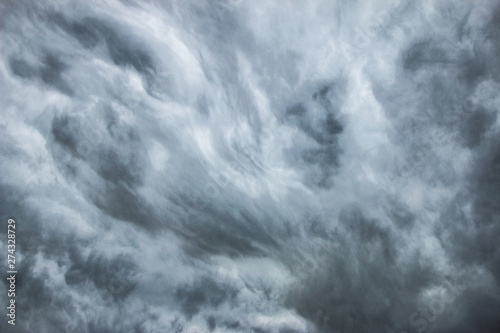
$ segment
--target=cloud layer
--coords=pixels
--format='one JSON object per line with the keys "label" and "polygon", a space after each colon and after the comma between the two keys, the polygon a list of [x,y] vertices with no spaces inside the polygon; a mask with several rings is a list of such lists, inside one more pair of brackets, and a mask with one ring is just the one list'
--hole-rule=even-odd
{"label": "cloud layer", "polygon": [[[1,219],[15,218],[18,229],[17,332],[274,332],[279,333],[368,332],[500,332],[500,255],[498,241],[500,234],[500,3],[496,1],[302,1],[187,0],[21,1],[2,0],[1,110]],[[6,230],[1,230],[1,248],[7,248]],[[4,279],[0,293],[5,296],[9,287]],[[2,320],[1,331],[12,329]]]}

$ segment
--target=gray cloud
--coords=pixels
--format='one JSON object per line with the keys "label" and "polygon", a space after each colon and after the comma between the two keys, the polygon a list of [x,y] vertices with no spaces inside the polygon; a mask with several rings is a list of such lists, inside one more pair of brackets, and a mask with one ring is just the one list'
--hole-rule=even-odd
{"label": "gray cloud", "polygon": [[[500,4],[496,1],[354,2],[222,1],[5,1],[0,4],[4,19],[0,28],[2,40],[1,156],[0,217],[16,219],[18,332],[351,332],[495,332],[499,330],[500,279],[498,242],[500,217],[499,76]],[[6,249],[6,230],[0,230],[2,247]],[[2,320],[0,330],[8,332],[13,328]],[[4,279],[0,291],[5,296],[9,286]]]}

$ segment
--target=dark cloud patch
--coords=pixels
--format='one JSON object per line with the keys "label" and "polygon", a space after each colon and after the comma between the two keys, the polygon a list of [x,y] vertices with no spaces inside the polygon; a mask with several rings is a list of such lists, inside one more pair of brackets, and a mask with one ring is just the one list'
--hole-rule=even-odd
{"label": "dark cloud patch", "polygon": [[58,89],[62,92],[71,95],[74,93],[72,88],[64,81],[61,75],[68,67],[63,61],[56,56],[52,54],[47,54],[42,61],[43,65],[40,70],[40,76],[43,82]]}
{"label": "dark cloud patch", "polygon": [[240,328],[241,325],[240,324],[238,321],[224,321],[222,324],[222,326],[227,327],[225,328],[234,330]]}
{"label": "dark cloud patch", "polygon": [[426,330],[440,332],[458,332],[462,333],[479,331],[486,332],[494,332],[498,330],[500,322],[495,314],[498,313],[498,299],[499,295],[498,291],[491,291],[487,292],[483,287],[469,287],[459,293],[452,299],[452,303],[439,309],[439,315],[436,316],[429,307],[421,310],[427,311],[427,317],[422,316],[418,319],[418,323],[415,328],[425,328]]}
{"label": "dark cloud patch", "polygon": [[[475,177],[476,181],[474,185],[476,198],[474,204],[474,212],[477,218],[477,222],[488,225],[500,223],[500,154],[500,149],[497,140],[487,151],[485,156],[478,163],[478,173]],[[498,134],[493,137],[499,139]]]}
{"label": "dark cloud patch", "polygon": [[[18,289],[20,298],[19,302],[25,310],[32,310],[47,306],[56,301],[56,296],[50,286],[47,285],[48,276],[49,272],[46,270],[40,273],[34,271],[33,266],[36,261],[28,257],[20,269],[19,278],[16,279],[16,286]],[[7,284],[7,280],[3,283]]]}
{"label": "dark cloud patch", "polygon": [[[24,217],[30,217],[29,210],[25,205],[24,202],[28,196],[19,189],[14,186],[6,184],[2,184],[0,187],[0,191],[1,197],[5,199],[0,201],[0,210],[1,216],[4,220],[8,220],[9,218],[18,219],[24,219],[30,222],[30,219]],[[3,229],[1,232],[5,232]]]}
{"label": "dark cloud patch", "polygon": [[387,198],[385,205],[385,210],[388,217],[398,228],[409,228],[414,226],[416,217],[414,213],[410,211],[409,207],[401,202],[396,198]]}
{"label": "dark cloud patch", "polygon": [[216,321],[215,317],[211,316],[210,315],[207,319],[207,324],[210,331],[213,331],[216,327]]}
{"label": "dark cloud patch", "polygon": [[265,249],[270,251],[278,247],[278,244],[263,224],[253,216],[243,211],[236,214],[231,214],[225,211],[220,211],[207,207],[202,214],[193,215],[187,228],[187,232],[182,233],[186,240],[186,249],[193,255],[203,257],[209,254],[224,254],[232,257],[247,256],[258,256],[265,255]]}
{"label": "dark cloud patch", "polygon": [[[499,265],[500,259],[497,240],[500,232],[500,209],[498,171],[498,149],[497,140],[493,140],[482,147],[478,148],[477,156],[470,180],[469,188],[455,197],[453,201],[440,218],[437,227],[437,234],[442,244],[456,265],[460,265],[465,270],[472,270],[476,267],[482,267],[479,276],[474,280],[493,278],[493,285],[488,287],[476,285],[472,280],[462,297],[457,300],[455,307],[459,313],[456,322],[443,319],[443,323],[439,322],[438,325],[442,325],[439,330],[445,332],[470,332],[476,330],[481,330],[487,332],[493,332],[498,329],[500,322],[494,313],[498,312],[498,301],[500,293],[498,286],[500,275]],[[493,137],[498,139],[498,133]]]}
{"label": "dark cloud patch", "polygon": [[59,25],[62,29],[75,38],[76,38],[81,45],[86,48],[91,48],[95,47],[98,43],[100,39],[100,33],[99,26],[95,19],[87,18],[82,19],[80,22],[71,22],[67,20],[64,16],[59,14],[55,18],[55,23]]}
{"label": "dark cloud patch", "polygon": [[[488,41],[492,44],[494,55],[497,55],[493,59],[494,63],[498,63],[498,56],[500,53],[500,6],[497,2],[493,2],[493,8],[488,9],[491,15],[487,23],[483,29],[484,35]],[[500,73],[497,67],[492,67],[491,70],[495,77],[498,82],[499,76]]]}
{"label": "dark cloud patch", "polygon": [[23,59],[18,59],[14,57],[13,56],[10,60],[10,65],[11,69],[14,74],[23,78],[30,78],[34,77],[38,73],[37,69],[31,66],[28,62]]}
{"label": "dark cloud patch", "polygon": [[153,62],[150,56],[143,50],[136,46],[132,46],[129,44],[129,40],[119,35],[110,29],[104,29],[104,35],[106,39],[109,54],[114,63],[120,66],[131,66],[136,69],[140,73],[144,74],[148,73],[154,69]]}
{"label": "dark cloud patch", "polygon": [[[454,41],[457,36],[435,35],[431,38],[413,42],[400,54],[401,68],[393,84],[389,86],[377,83],[378,79],[374,78],[373,93],[383,107],[385,113],[390,119],[397,133],[395,141],[403,150],[404,157],[399,157],[405,170],[405,177],[418,174],[430,174],[441,183],[450,184],[454,171],[446,167],[448,177],[444,177],[440,167],[449,164],[448,159],[437,156],[436,151],[451,141],[470,149],[476,149],[481,145],[496,122],[497,112],[490,102],[494,94],[487,93],[492,85],[493,72],[486,69],[496,67],[497,59],[488,47],[484,47],[484,36],[480,26],[461,38],[475,46],[470,48]],[[430,168],[432,162],[432,170],[424,170]],[[483,37],[477,39],[478,34]]]}
{"label": "dark cloud patch", "polygon": [[464,141],[465,146],[471,148],[475,148],[480,144],[484,137],[487,131],[492,127],[496,120],[497,116],[497,112],[489,112],[483,108],[479,108],[477,111],[469,115],[462,126],[461,131],[461,135]]}
{"label": "dark cloud patch", "polygon": [[[409,168],[414,168],[413,175],[423,173],[423,164],[418,162],[423,160],[432,165],[432,173],[440,180],[432,186],[457,186],[457,171],[446,168],[449,179],[439,170],[445,165],[450,165],[455,159],[451,156],[437,156],[435,151],[450,142],[468,149],[472,155],[467,186],[459,191],[450,204],[445,206],[435,224],[436,235],[457,271],[473,271],[473,267],[482,267],[480,277],[491,276],[498,282],[498,247],[493,240],[498,234],[498,202],[495,159],[497,154],[496,109],[490,102],[497,94],[486,93],[496,79],[497,58],[484,43],[486,36],[481,28],[472,27],[462,38],[475,46],[472,50],[455,44],[451,46],[437,38],[413,44],[402,54],[402,71],[394,85],[388,89],[386,94],[376,87],[374,93],[397,128],[402,128],[399,132],[404,152],[412,156],[412,147],[420,147],[418,157],[410,160]],[[475,330],[471,327],[479,327],[486,332],[495,331],[499,322],[487,311],[480,313],[470,310],[472,299],[479,308],[492,307],[498,294],[498,287],[490,287],[490,295],[486,296],[484,292],[472,287],[458,297],[438,319],[420,321],[427,328],[433,321],[436,331],[449,332],[470,332]],[[404,210],[395,215],[389,208],[388,215],[395,222],[419,218]],[[446,134],[439,137],[428,129],[437,126],[443,128]],[[488,30],[494,19],[493,13],[491,22],[483,22]],[[417,105],[411,101],[415,95],[420,96]],[[397,84],[402,87],[398,96],[390,94],[398,90]],[[404,99],[408,101],[409,109],[402,108]],[[462,320],[467,312],[467,324]],[[390,98],[400,98],[394,102]],[[433,162],[439,158],[442,162]],[[358,229],[362,236],[363,229]]]}
{"label": "dark cloud patch", "polygon": [[305,176],[308,184],[316,187],[328,189],[334,184],[332,179],[340,165],[340,161],[339,157],[342,151],[338,144],[338,136],[344,131],[344,126],[337,118],[343,102],[341,96],[344,91],[343,82],[322,86],[318,91],[314,92],[311,99],[306,101],[295,104],[286,109],[285,118],[287,122],[299,128],[309,137],[315,141],[314,146],[309,146],[297,151],[291,152],[293,163],[298,163],[295,159],[300,158],[301,162],[305,163],[308,170]]}
{"label": "dark cloud patch", "polygon": [[[54,158],[67,173],[66,174],[70,179],[75,180],[84,174],[85,167],[89,167],[97,173],[102,179],[102,185],[98,191],[89,184],[81,184],[80,189],[90,201],[107,215],[148,228],[161,226],[159,220],[153,207],[145,201],[143,197],[136,192],[136,188],[142,184],[145,171],[148,166],[148,158],[138,134],[131,128],[123,124],[117,119],[109,119],[102,121],[107,124],[105,129],[98,126],[92,126],[89,120],[90,114],[83,116],[76,113],[72,115],[66,114],[54,117],[51,129],[54,139],[63,149],[53,149]],[[105,106],[97,105],[104,113],[113,111]]]}
{"label": "dark cloud patch", "polygon": [[156,209],[150,205],[137,193],[129,187],[124,184],[118,184],[106,183],[105,189],[101,192],[95,193],[89,193],[91,199],[93,203],[97,207],[105,214],[120,220],[134,223],[139,226],[149,229],[155,229],[161,226],[160,221],[156,215]]}
{"label": "dark cloud patch", "polygon": [[[216,308],[226,302],[234,302],[238,294],[238,290],[231,286],[220,282],[208,277],[204,277],[191,284],[188,284],[178,287],[175,292],[175,296],[184,313],[189,318],[198,313],[203,307]],[[227,327],[227,323],[222,325]]]}
{"label": "dark cloud patch", "polygon": [[471,52],[463,50],[461,53],[458,60],[461,71],[459,74],[460,81],[464,81],[466,83],[470,86],[477,84],[479,80],[480,80],[488,75],[488,62],[491,61],[488,57],[479,50],[475,50]]}
{"label": "dark cloud patch", "polygon": [[142,45],[137,41],[132,39],[130,35],[126,35],[123,30],[113,26],[104,21],[97,18],[87,17],[79,21],[70,22],[63,17],[59,16],[57,22],[65,31],[79,41],[85,48],[91,48],[96,47],[99,41],[103,41],[108,49],[109,56],[114,63],[119,66],[130,66],[142,74],[148,74],[154,71],[154,62],[152,58],[145,49],[146,45]]}
{"label": "dark cloud patch", "polygon": [[297,333],[298,331],[294,329],[288,328],[283,328],[282,330],[281,328],[279,332],[282,333]]}
{"label": "dark cloud patch", "polygon": [[354,207],[343,211],[339,217],[340,221],[348,231],[354,237],[353,241],[356,243],[374,245],[380,248],[384,256],[385,261],[389,263],[393,263],[396,255],[395,241],[391,239],[391,235],[389,230],[380,226],[377,220],[369,219],[365,218],[359,209]]}
{"label": "dark cloud patch", "polygon": [[119,255],[110,259],[106,258],[101,254],[96,253],[92,253],[85,258],[74,250],[68,253],[71,265],[65,274],[65,281],[69,286],[83,285],[89,281],[92,283],[105,294],[111,295],[117,299],[123,299],[134,289],[135,285],[136,265],[132,259],[125,255]]}
{"label": "dark cloud patch", "polygon": [[[452,254],[468,265],[475,263],[485,265],[494,271],[497,279],[500,277],[496,268],[498,247],[496,240],[500,231],[500,181],[498,177],[500,154],[496,142],[480,153],[470,180],[469,192],[456,197],[453,203],[443,214],[441,218],[443,226],[439,227],[438,231],[445,246],[450,249]],[[469,204],[470,208],[464,209]]]}
{"label": "dark cloud patch", "polygon": [[67,115],[64,115],[60,117],[55,117],[52,122],[52,133],[56,141],[62,145],[66,147],[74,154],[79,154],[77,133],[79,128],[79,122],[73,118]]}
{"label": "dark cloud patch", "polygon": [[17,58],[14,56],[10,58],[10,67],[13,73],[18,76],[25,79],[38,78],[47,85],[57,89],[61,92],[70,96],[74,94],[74,91],[64,79],[62,75],[69,67],[61,58],[54,54],[47,53],[40,59],[40,63],[38,66],[29,63],[25,60],[21,58]]}
{"label": "dark cloud patch", "polygon": [[292,106],[288,109],[287,110],[286,115],[294,117],[292,116],[300,117],[304,116],[306,112],[307,111],[305,107],[302,103],[299,103]]}
{"label": "dark cloud patch", "polygon": [[86,17],[80,20],[70,20],[58,14],[56,22],[64,31],[77,40],[84,48],[91,49],[95,48],[102,44],[106,47],[110,60],[115,64],[122,67],[128,67],[134,69],[143,76],[145,88],[151,96],[157,97],[162,94],[168,84],[166,76],[160,73],[160,67],[156,58],[150,49],[149,45],[143,41],[133,32],[115,22],[111,22],[95,17]]}
{"label": "dark cloud patch", "polygon": [[500,321],[498,318],[497,314],[500,310],[500,307],[498,302],[500,295],[497,289],[496,293],[487,292],[484,290],[472,290],[465,293],[463,298],[465,303],[466,303],[463,309],[463,317],[460,318],[458,325],[450,329],[442,331],[451,332],[471,332],[475,331],[494,332],[500,330]]}
{"label": "dark cloud patch", "polygon": [[40,258],[37,258],[29,252],[23,252],[28,254],[18,265],[16,277],[16,318],[17,322],[25,321],[25,324],[34,318],[38,322],[45,322],[44,326],[58,326],[62,327],[65,325],[62,320],[56,317],[51,318],[49,322],[46,322],[46,315],[45,309],[55,307],[63,309],[68,313],[75,313],[75,304],[72,304],[72,297],[64,291],[58,290],[56,286],[52,283],[51,276],[52,273],[47,267],[37,268],[37,262]]}
{"label": "dark cloud patch", "polygon": [[76,115],[61,115],[54,118],[52,122],[52,133],[56,142],[66,148],[74,157],[84,161],[104,179],[118,185],[121,181],[130,186],[136,186],[141,183],[146,165],[147,157],[144,152],[143,147],[137,134],[132,129],[109,121],[107,126],[108,134],[99,126],[91,125],[89,119]]}
{"label": "dark cloud patch", "polygon": [[346,231],[346,239],[341,247],[327,258],[317,270],[313,272],[288,295],[287,304],[293,307],[303,316],[314,322],[319,332],[345,331],[368,332],[383,332],[397,328],[403,329],[407,324],[406,310],[415,306],[416,295],[426,287],[436,282],[436,274],[429,263],[422,262],[416,257],[404,265],[398,263],[398,252],[394,246],[396,242],[393,234],[379,225],[377,220],[366,218],[358,208],[352,207],[343,211],[339,218]]}
{"label": "dark cloud patch", "polygon": [[268,330],[257,327],[254,327],[252,328],[253,332],[258,333],[267,333],[270,331]]}
{"label": "dark cloud patch", "polygon": [[439,42],[431,40],[432,41],[426,40],[428,41],[424,41],[416,43],[410,47],[405,55],[404,54],[403,68],[411,71],[415,71],[423,67],[426,67],[430,65],[439,66],[444,66],[448,61],[445,49],[439,47]]}
{"label": "dark cloud patch", "polygon": [[337,137],[343,130],[343,126],[336,117],[342,105],[340,94],[343,92],[342,87],[338,87],[334,84],[323,87],[313,94],[312,99],[313,103],[306,105],[300,103],[293,105],[286,110],[286,116],[290,121],[298,126],[311,137],[320,145],[332,145],[336,143]]}
{"label": "dark cloud patch", "polygon": [[103,178],[114,183],[117,183],[123,181],[127,184],[133,186],[141,183],[141,174],[143,170],[141,170],[140,160],[135,153],[119,153],[111,147],[109,149],[99,152],[100,162],[99,172]]}

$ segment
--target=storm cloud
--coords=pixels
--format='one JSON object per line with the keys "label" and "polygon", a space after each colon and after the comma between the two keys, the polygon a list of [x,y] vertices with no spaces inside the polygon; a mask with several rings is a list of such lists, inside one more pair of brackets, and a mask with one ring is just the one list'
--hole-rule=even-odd
{"label": "storm cloud", "polygon": [[[16,220],[16,326],[0,321],[1,332],[194,332],[316,333],[347,332],[500,332],[500,117],[500,2],[495,0],[445,1],[390,1],[102,0],[2,0],[1,4],[1,106],[0,213],[3,227],[9,218]],[[1,308],[7,308],[8,280],[0,284]],[[7,250],[7,228],[1,228],[0,247]]]}

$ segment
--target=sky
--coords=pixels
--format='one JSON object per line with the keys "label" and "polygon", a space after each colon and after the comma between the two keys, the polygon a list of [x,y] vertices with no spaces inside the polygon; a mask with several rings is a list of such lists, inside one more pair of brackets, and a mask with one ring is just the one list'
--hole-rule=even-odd
{"label": "sky", "polygon": [[16,220],[16,326],[7,323],[8,288],[7,260],[2,259],[3,280],[0,284],[1,332],[95,333],[118,332],[161,333],[243,332],[248,333],[327,333],[500,332],[500,91],[500,2],[487,0],[357,1],[226,0],[0,0],[0,46],[0,216],[0,247],[7,258],[7,220]]}

